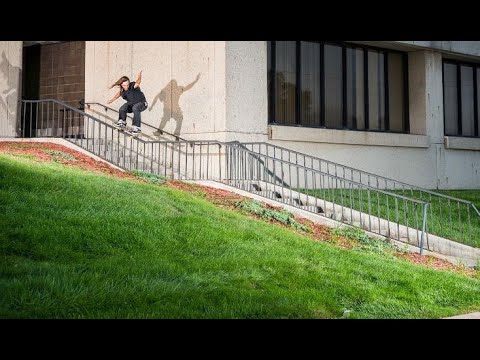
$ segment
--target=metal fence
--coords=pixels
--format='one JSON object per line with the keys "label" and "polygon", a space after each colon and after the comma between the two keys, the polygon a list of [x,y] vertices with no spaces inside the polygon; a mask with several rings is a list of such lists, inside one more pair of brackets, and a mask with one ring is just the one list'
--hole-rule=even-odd
{"label": "metal fence", "polygon": [[136,170],[148,172],[173,179],[192,180],[210,179],[221,181],[222,144],[216,141],[154,141],[142,139],[142,135],[136,137],[120,131],[111,124],[101,120],[85,112],[53,99],[45,100],[22,100],[21,108],[22,112],[21,127],[19,132],[21,137],[59,137],[67,140],[125,170]]}
{"label": "metal fence", "polygon": [[309,168],[301,164],[297,164],[271,156],[250,151],[236,144],[225,144],[226,167],[225,172],[225,180],[228,184],[289,205],[293,206],[385,236],[423,248],[423,243],[428,219],[427,214],[428,202],[412,198],[380,189],[316,169]]}
{"label": "metal fence", "polygon": [[[480,247],[480,213],[472,202],[428,190],[392,179],[343,165],[330,161],[264,142],[251,142],[247,143],[231,142],[232,146],[242,148],[260,156],[268,156],[282,161],[293,166],[318,171],[329,176],[333,176],[337,180],[328,184],[329,187],[337,188],[339,179],[361,184],[374,189],[387,191],[421,201],[430,203],[428,211],[429,218],[427,232],[441,237]],[[295,184],[290,184],[288,174],[285,183],[291,187]],[[308,192],[308,188],[303,188]]]}

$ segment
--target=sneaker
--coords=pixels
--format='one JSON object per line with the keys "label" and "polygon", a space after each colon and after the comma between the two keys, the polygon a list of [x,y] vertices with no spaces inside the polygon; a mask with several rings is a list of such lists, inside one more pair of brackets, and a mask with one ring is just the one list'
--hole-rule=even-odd
{"label": "sneaker", "polygon": [[115,123],[116,126],[121,127],[126,127],[126,121],[121,120],[117,120],[119,121]]}
{"label": "sneaker", "polygon": [[141,128],[134,126],[133,125],[130,132],[136,134],[141,133]]}

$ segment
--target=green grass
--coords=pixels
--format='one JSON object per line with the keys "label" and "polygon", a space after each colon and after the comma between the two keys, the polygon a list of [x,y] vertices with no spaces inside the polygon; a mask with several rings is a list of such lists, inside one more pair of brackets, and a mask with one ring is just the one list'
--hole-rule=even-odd
{"label": "green grass", "polygon": [[[350,208],[401,224],[421,230],[422,226],[422,206],[413,202],[405,200],[373,190],[356,190],[318,189],[314,190],[306,189],[299,189],[298,191]],[[480,248],[480,219],[471,206],[436,197],[431,197],[418,191],[402,190],[390,191],[411,198],[429,202],[427,218],[427,232],[475,247]],[[471,191],[438,191],[445,194],[473,202],[480,210],[480,191],[469,190]],[[371,228],[378,228],[374,222]],[[340,206],[336,211],[341,212]]]}
{"label": "green grass", "polygon": [[339,249],[327,243],[314,241],[295,232],[219,208],[198,197],[160,185],[115,178],[86,172],[56,163],[37,163],[29,159],[0,154],[0,310],[0,318],[339,318],[347,314],[351,318],[436,318],[480,310],[480,280],[446,271],[435,271],[379,254]]}

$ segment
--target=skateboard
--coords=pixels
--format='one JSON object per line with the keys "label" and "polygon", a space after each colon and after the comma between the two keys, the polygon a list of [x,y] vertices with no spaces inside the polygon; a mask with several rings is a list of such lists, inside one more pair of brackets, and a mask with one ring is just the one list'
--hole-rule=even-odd
{"label": "skateboard", "polygon": [[141,135],[141,133],[134,133],[132,132],[132,128],[128,126],[118,126],[119,125],[115,124],[116,123],[112,124],[114,128],[118,129],[118,130],[126,133],[132,136],[138,137],[137,136]]}

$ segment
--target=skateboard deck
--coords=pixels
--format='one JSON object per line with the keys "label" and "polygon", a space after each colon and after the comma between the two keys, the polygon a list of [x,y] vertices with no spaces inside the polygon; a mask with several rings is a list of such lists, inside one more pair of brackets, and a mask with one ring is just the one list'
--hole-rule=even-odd
{"label": "skateboard deck", "polygon": [[114,123],[113,126],[114,127],[120,131],[124,132],[132,136],[138,136],[142,134],[140,133],[132,133],[132,128],[128,126],[118,126],[118,125]]}

